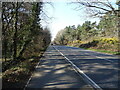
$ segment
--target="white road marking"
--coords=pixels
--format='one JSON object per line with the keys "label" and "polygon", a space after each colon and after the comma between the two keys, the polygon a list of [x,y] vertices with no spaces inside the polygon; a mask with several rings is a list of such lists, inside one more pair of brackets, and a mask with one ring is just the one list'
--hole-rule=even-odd
{"label": "white road marking", "polygon": [[114,62],[114,61],[104,58],[96,56],[94,57],[98,58],[103,59],[112,63]]}
{"label": "white road marking", "polygon": [[81,70],[74,64],[69,60],[71,59],[69,59],[62,53],[56,48],[53,46],[63,57],[64,55],[64,57],[73,67],[76,72],[79,72],[77,73],[81,76],[82,74],[82,78],[93,87],[98,90],[102,90],[103,89],[99,86],[90,78]]}
{"label": "white road marking", "polygon": [[[110,62],[112,63],[115,62],[106,58],[103,58],[98,56],[90,55],[87,53],[84,54],[91,56],[92,57],[94,57],[105,60]],[[85,51],[86,51],[86,50],[85,49]],[[91,50],[91,52],[92,52],[92,51]]]}
{"label": "white road marking", "polygon": [[[91,52],[101,54],[110,55],[114,56],[115,55],[103,53],[95,51],[87,50],[80,48],[78,48],[89,52]],[[98,58],[103,59],[112,63],[114,62],[114,61],[104,58],[97,56],[90,55],[90,56]],[[88,54],[87,53],[87,55],[88,55]]]}

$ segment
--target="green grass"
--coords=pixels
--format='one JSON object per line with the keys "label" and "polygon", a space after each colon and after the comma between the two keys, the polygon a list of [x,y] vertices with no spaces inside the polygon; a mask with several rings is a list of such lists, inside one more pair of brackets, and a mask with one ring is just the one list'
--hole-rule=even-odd
{"label": "green grass", "polygon": [[109,54],[120,55],[120,52],[110,51],[97,49],[85,48],[84,49],[95,51],[105,53]]}
{"label": "green grass", "polygon": [[77,46],[67,45],[68,46],[77,47],[85,49],[94,51],[104,53],[116,55],[120,55],[120,52],[115,51],[117,52],[114,51],[111,51],[99,49],[87,48],[85,48]]}
{"label": "green grass", "polygon": [[77,46],[73,45],[74,46],[70,45],[66,45],[69,46],[76,47],[85,49],[94,51],[104,53],[116,55],[120,55],[120,52],[114,51],[110,51],[101,49],[97,49],[93,48],[95,49],[91,48],[80,47],[76,45]]}

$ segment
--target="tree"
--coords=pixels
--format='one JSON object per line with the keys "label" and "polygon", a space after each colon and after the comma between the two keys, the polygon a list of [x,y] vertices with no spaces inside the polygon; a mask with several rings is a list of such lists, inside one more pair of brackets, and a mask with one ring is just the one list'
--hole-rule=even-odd
{"label": "tree", "polygon": [[[117,16],[113,15],[108,15],[106,14],[101,20],[99,23],[99,28],[101,31],[101,35],[108,37],[118,37],[118,33],[117,24]],[[103,33],[103,34],[102,35],[102,33]]]}
{"label": "tree", "polygon": [[[100,1],[102,0],[93,1],[89,0],[81,2],[81,0],[76,0],[78,1],[77,4],[84,7],[87,11],[88,14],[93,17],[99,17],[103,16],[108,13],[111,14],[113,14],[117,16],[119,14],[117,14],[119,10],[116,10],[115,5],[115,1],[113,4],[112,1],[108,0]],[[80,6],[79,8],[81,8]]]}
{"label": "tree", "polygon": [[[3,63],[3,66],[6,66],[3,71],[7,69],[8,67],[9,66],[20,62],[21,61],[31,57],[35,55],[38,56],[39,53],[40,55],[41,50],[45,50],[49,44],[51,40],[51,38],[50,33],[48,29],[44,30],[41,25],[40,23],[41,19],[42,18],[38,16],[42,13],[42,10],[43,2],[31,2],[27,3],[21,2],[3,2],[2,5],[2,38],[3,46],[2,44],[3,51],[2,55],[6,62]],[[7,60],[5,59],[9,59],[9,63]]]}

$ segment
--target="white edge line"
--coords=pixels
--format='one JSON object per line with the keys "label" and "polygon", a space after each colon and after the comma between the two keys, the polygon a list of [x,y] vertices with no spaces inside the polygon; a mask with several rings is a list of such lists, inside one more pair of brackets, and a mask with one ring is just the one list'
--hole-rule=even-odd
{"label": "white edge line", "polygon": [[[86,79],[85,79],[87,83],[88,83],[96,89],[102,90],[103,89],[99,86],[91,79],[81,70],[74,64],[62,53],[56,48],[53,46],[62,56],[64,56],[65,59],[73,66],[76,71],[77,69],[77,72],[83,75]],[[83,78],[83,77],[82,76],[82,78]]]}
{"label": "white edge line", "polygon": [[[117,57],[118,56],[116,56],[112,54],[103,53],[95,51],[83,49],[81,48],[77,48],[80,49],[91,52],[96,53],[100,54],[98,53],[102,54],[109,55]],[[104,58],[96,56],[91,55],[89,56],[95,57],[101,59],[103,59],[112,63],[114,62],[114,61]]]}
{"label": "white edge line", "polygon": [[103,58],[96,56],[95,55],[96,58],[103,59],[105,60],[113,63],[115,61],[112,61],[108,59]]}

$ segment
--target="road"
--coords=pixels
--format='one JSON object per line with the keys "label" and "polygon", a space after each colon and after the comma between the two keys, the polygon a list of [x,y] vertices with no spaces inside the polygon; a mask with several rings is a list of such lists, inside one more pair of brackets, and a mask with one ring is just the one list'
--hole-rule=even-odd
{"label": "road", "polygon": [[89,77],[103,89],[104,89],[118,88],[118,71],[119,69],[118,64],[119,60],[120,60],[118,56],[114,55],[105,54],[96,52],[94,51],[86,50],[74,47],[60,46],[53,46],[56,48],[68,58],[78,67]]}
{"label": "road", "polygon": [[[116,89],[118,90],[118,69],[119,71],[118,64],[119,59],[118,56],[105,54],[96,52],[95,51],[85,50],[80,48],[63,46],[50,46],[45,53],[43,58],[40,61],[40,62],[36,68],[36,69],[30,80],[28,82],[26,86],[26,89],[33,88],[86,88],[86,87],[91,89],[91,86],[86,83],[83,78],[79,77],[76,73],[71,67],[69,63],[65,61],[65,58],[59,53],[60,52],[66,57],[71,61],[82,71],[92,80],[99,86],[104,90],[105,89],[109,90],[110,89]],[[58,49],[59,51],[56,51],[54,48]]]}
{"label": "road", "polygon": [[63,88],[61,89],[66,88],[77,88],[83,90],[85,89],[83,88],[89,88],[89,90],[93,90],[91,86],[84,81],[81,77],[79,77],[77,73],[73,70],[68,62],[66,62],[65,58],[57,51],[52,47],[50,46],[44,54],[44,55],[40,60],[40,61],[37,66],[35,71],[31,77],[26,85],[25,90],[38,89],[38,90],[42,88],[42,89],[45,88],[49,89],[50,88]]}

